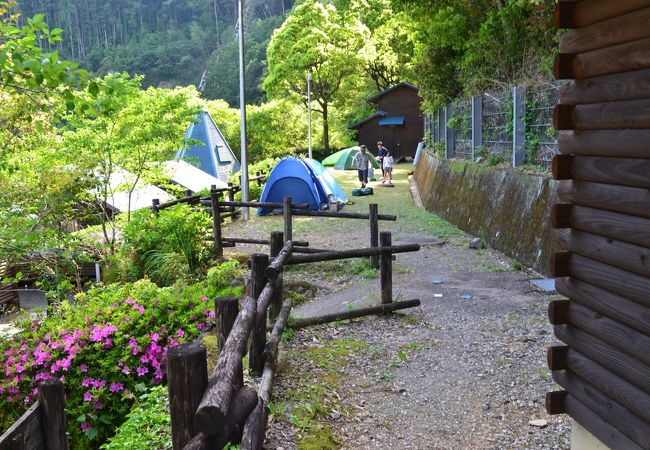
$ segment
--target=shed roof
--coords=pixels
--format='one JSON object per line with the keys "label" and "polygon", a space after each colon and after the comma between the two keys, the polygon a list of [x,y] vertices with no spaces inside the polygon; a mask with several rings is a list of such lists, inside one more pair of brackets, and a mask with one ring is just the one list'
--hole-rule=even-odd
{"label": "shed roof", "polygon": [[384,110],[379,110],[373,114],[355,123],[348,126],[348,129],[356,129],[358,128],[365,123],[377,117],[383,117],[387,116],[387,112],[383,111]]}
{"label": "shed roof", "polygon": [[379,122],[379,126],[403,126],[404,124],[404,116],[393,116],[389,117],[385,117],[380,119]]}
{"label": "shed roof", "polygon": [[401,82],[397,84],[380,92],[369,98],[367,101],[371,103],[377,103],[380,98],[393,91],[401,87],[405,87],[419,92],[419,88],[407,82]]}

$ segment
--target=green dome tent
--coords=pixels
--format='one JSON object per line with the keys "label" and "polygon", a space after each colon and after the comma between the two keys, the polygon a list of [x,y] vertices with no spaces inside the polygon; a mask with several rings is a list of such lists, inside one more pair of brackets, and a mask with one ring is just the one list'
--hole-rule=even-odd
{"label": "green dome tent", "polygon": [[[333,166],[337,170],[354,170],[357,168],[353,166],[353,159],[360,150],[360,146],[354,146],[339,151],[329,156],[322,161],[322,166]],[[378,169],[381,167],[378,161],[371,157],[370,161],[373,168]]]}

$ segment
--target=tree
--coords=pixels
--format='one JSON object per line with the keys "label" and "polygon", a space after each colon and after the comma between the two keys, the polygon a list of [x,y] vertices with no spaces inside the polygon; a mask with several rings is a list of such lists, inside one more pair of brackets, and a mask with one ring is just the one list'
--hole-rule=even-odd
{"label": "tree", "polygon": [[555,32],[551,24],[553,0],[392,0],[395,6],[409,18],[404,24],[409,27],[409,32],[415,44],[412,77],[421,88],[420,92],[429,108],[439,107],[462,93],[469,94],[511,83],[550,78],[550,56],[554,46]]}
{"label": "tree", "polygon": [[269,73],[264,82],[264,88],[272,98],[278,98],[288,95],[297,95],[306,106],[307,100],[306,74],[312,74],[312,99],[318,106],[312,109],[323,116],[323,151],[329,152],[329,127],[330,123],[329,110],[333,102],[344,99],[348,90],[354,90],[362,80],[363,70],[363,48],[369,36],[368,29],[356,18],[350,15],[342,14],[332,4],[325,4],[316,0],[306,0],[295,7],[280,29],[274,33],[267,51]]}
{"label": "tree", "polygon": [[[189,100],[195,91],[184,89],[172,91],[158,88],[140,89],[141,77],[130,78],[127,74],[109,75],[93,82],[89,90],[78,102],[85,114],[70,116],[63,137],[63,145],[72,165],[82,166],[94,175],[95,185],[93,192],[94,202],[100,209],[100,221],[106,243],[113,249],[116,236],[116,228],[106,204],[119,191],[126,191],[129,200],[126,216],[127,222],[131,216],[131,198],[139,183],[143,182],[147,175],[156,171],[156,166],[152,162],[168,160],[174,155],[175,151],[183,146],[185,129],[199,111]],[[117,186],[115,179],[123,176],[125,181]],[[132,175],[124,175],[124,170]]]}

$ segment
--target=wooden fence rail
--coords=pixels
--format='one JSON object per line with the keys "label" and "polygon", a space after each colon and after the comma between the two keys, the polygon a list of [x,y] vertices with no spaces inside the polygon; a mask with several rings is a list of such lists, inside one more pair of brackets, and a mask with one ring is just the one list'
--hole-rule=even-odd
{"label": "wooden fence rail", "polygon": [[[293,256],[294,241],[284,241],[283,232],[273,232],[270,241],[270,255],[254,254],[251,260],[251,282],[248,294],[242,301],[241,310],[237,313],[237,302],[233,299],[217,299],[216,304],[220,353],[218,362],[211,375],[207,378],[205,347],[195,344],[176,348],[168,354],[168,367],[173,440],[173,450],[185,449],[205,450],[222,447],[227,443],[242,444],[242,449],[261,450],[265,435],[267,416],[266,407],[270,399],[276,368],[278,344],[283,331],[288,327],[298,328],[334,320],[388,312],[420,305],[419,299],[392,303],[392,254],[419,250],[419,245],[391,246],[391,233],[381,233],[380,239],[382,247],[323,253],[327,260],[352,258],[361,253],[370,255],[375,254],[381,257],[382,305],[356,310],[338,315],[326,316],[289,322],[292,305],[290,298],[282,303],[282,273],[285,265],[294,263],[292,259],[306,256]],[[248,350],[250,373],[261,377],[257,393],[243,386],[243,358]],[[267,319],[275,321],[267,342]],[[305,255],[311,257],[321,255]]]}

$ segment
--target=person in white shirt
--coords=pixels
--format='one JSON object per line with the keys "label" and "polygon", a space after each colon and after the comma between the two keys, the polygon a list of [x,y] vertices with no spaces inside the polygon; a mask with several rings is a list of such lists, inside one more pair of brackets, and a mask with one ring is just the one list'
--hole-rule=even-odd
{"label": "person in white shirt", "polygon": [[353,165],[357,168],[358,172],[358,177],[362,188],[365,188],[368,181],[368,168],[370,164],[370,159],[371,155],[367,151],[367,147],[364,145],[360,145],[360,152],[356,154],[353,160]]}
{"label": "person in white shirt", "polygon": [[385,174],[385,176],[381,183],[384,183],[388,178],[388,184],[392,184],[392,173],[394,161],[390,151],[387,151],[382,160],[383,169]]}

